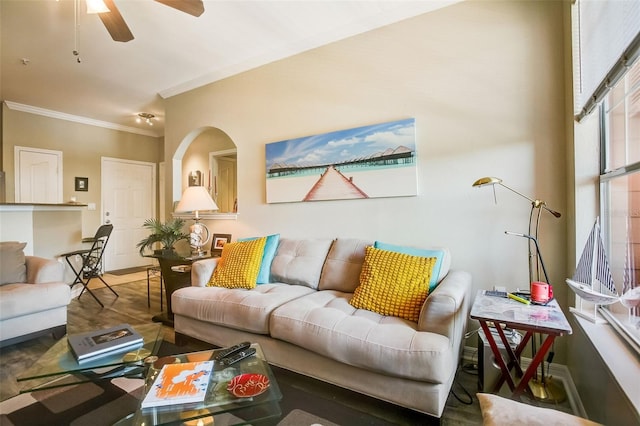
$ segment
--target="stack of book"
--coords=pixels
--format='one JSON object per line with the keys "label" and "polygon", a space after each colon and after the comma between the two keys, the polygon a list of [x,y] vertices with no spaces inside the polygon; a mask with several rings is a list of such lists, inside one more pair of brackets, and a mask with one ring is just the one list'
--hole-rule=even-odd
{"label": "stack of book", "polygon": [[80,364],[90,362],[105,357],[120,353],[127,352],[137,349],[143,345],[143,337],[128,324],[122,324],[106,329],[98,330],[85,333],[72,335],[68,336],[68,342],[72,353]]}

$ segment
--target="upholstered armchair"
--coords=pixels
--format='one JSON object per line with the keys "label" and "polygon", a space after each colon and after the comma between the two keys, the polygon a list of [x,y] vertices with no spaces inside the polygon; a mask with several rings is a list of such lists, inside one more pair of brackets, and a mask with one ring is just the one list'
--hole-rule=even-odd
{"label": "upholstered armchair", "polygon": [[66,333],[67,315],[67,306],[71,299],[70,288],[64,281],[64,264],[55,260],[32,256],[25,256],[23,250],[27,243],[11,242],[0,242],[0,346],[5,346],[23,341],[49,333],[53,333],[54,338],[61,338]]}

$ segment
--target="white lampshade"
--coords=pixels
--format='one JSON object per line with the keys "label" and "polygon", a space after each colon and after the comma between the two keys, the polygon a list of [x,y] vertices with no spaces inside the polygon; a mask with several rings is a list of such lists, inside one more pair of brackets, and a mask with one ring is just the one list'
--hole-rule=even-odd
{"label": "white lampshade", "polygon": [[191,186],[184,191],[180,200],[175,210],[176,213],[205,211],[218,210],[218,207],[204,186]]}

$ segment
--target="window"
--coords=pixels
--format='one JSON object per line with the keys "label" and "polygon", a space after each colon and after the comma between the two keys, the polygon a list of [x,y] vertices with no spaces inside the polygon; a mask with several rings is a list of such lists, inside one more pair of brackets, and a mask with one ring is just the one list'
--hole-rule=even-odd
{"label": "window", "polygon": [[636,0],[576,0],[572,8],[573,53],[574,59],[574,106],[578,121],[590,113],[597,104],[601,102],[610,89],[625,73],[628,65],[633,63],[640,55],[640,3]]}
{"label": "window", "polygon": [[[605,96],[602,107],[602,124],[600,191],[602,228],[609,255],[613,278],[620,295],[640,285],[640,61],[637,61]],[[619,329],[640,346],[640,307],[627,308],[620,303],[609,306],[608,312]]]}

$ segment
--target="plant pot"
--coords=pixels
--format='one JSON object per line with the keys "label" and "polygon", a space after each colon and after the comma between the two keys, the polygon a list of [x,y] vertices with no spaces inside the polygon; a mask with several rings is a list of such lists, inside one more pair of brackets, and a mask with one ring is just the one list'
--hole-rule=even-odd
{"label": "plant pot", "polygon": [[164,248],[162,249],[155,249],[154,251],[154,255],[157,255],[166,256],[175,254],[175,252],[174,248]]}

